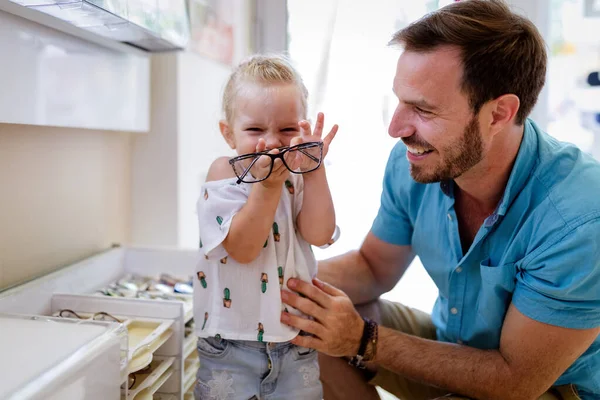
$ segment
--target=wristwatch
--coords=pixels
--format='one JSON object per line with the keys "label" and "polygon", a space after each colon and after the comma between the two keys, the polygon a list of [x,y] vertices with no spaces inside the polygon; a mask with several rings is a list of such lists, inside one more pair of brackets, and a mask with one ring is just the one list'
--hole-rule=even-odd
{"label": "wristwatch", "polygon": [[367,318],[363,317],[364,325],[363,332],[360,343],[358,353],[350,359],[349,364],[358,368],[364,369],[367,366],[363,363],[375,359],[377,347],[378,331],[378,327],[377,323]]}

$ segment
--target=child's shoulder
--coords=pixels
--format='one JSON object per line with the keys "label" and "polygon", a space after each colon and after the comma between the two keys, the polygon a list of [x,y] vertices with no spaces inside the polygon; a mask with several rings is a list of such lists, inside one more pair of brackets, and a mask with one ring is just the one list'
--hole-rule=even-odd
{"label": "child's shoulder", "polygon": [[211,165],[207,173],[206,182],[223,180],[236,177],[234,172],[232,168],[229,163],[229,158],[224,156],[216,159]]}

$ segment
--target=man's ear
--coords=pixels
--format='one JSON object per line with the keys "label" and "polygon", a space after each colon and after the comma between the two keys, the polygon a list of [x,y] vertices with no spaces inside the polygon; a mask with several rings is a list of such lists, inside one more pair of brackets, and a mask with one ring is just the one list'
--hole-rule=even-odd
{"label": "man's ear", "polygon": [[231,130],[229,125],[226,120],[220,120],[219,123],[219,128],[222,135],[225,140],[230,147],[231,149],[235,149],[236,147],[234,138],[232,130]]}
{"label": "man's ear", "polygon": [[491,122],[490,126],[494,134],[503,130],[507,126],[514,124],[520,105],[520,99],[515,94],[507,94],[499,97],[493,101],[492,114]]}

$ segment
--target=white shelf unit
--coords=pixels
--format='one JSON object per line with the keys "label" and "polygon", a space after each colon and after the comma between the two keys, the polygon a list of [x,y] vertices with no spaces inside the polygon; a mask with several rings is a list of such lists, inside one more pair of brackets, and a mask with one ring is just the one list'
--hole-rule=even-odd
{"label": "white shelf unit", "polygon": [[140,382],[136,381],[131,389],[127,391],[122,391],[121,397],[130,400],[137,400],[147,398],[152,398],[153,395],[156,394],[173,374],[174,370],[173,364],[176,358],[172,357],[163,357],[155,356],[151,363],[149,364],[152,372],[146,375],[139,375]]}
{"label": "white shelf unit", "polygon": [[126,359],[127,343],[127,332],[122,325],[100,321],[74,320],[18,314],[0,314],[0,353],[2,357],[0,364],[0,373],[2,380],[0,387],[0,399],[21,400],[51,400],[84,398],[90,400],[100,400],[119,396],[120,363]]}
{"label": "white shelf unit", "polygon": [[44,316],[56,315],[62,310],[72,310],[85,319],[98,312],[105,312],[123,321],[124,326],[141,326],[154,323],[153,338],[136,349],[128,350],[127,365],[121,365],[120,381],[116,383],[120,386],[127,381],[128,366],[146,346],[150,346],[147,350],[151,356],[143,363],[138,364],[135,368],[142,368],[151,363],[157,360],[168,363],[161,366],[160,373],[153,374],[150,381],[144,382],[144,388],[136,391],[139,386],[135,383],[130,394],[126,383],[121,390],[121,398],[138,400],[148,398],[183,399],[186,393],[192,393],[197,367],[196,342],[193,330],[185,338],[185,326],[193,317],[191,302],[100,296],[94,292],[129,274],[158,277],[163,272],[179,279],[187,279],[194,274],[198,251],[161,248],[135,248],[117,247],[22,285],[0,293],[0,313],[29,314]]}

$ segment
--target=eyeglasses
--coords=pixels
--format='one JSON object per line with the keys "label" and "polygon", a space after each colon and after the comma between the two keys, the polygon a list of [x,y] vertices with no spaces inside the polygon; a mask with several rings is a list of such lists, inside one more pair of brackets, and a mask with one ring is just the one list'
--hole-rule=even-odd
{"label": "eyeglasses", "polygon": [[[92,320],[99,321],[108,321],[121,323],[122,321],[108,313],[104,312],[95,312],[91,317]],[[63,318],[84,319],[88,318],[83,317],[72,310],[67,309],[63,309],[59,311],[58,316]]]}
{"label": "eyeglasses", "polygon": [[[322,164],[322,156],[323,142],[308,142],[293,146],[286,146],[278,148],[279,154],[268,154],[271,150],[255,153],[251,153],[232,158],[229,162],[238,178],[237,185],[241,182],[248,183],[255,183],[266,180],[272,172],[274,163],[276,159],[281,159],[285,167],[291,172],[297,174],[304,174],[316,170]],[[299,162],[299,166],[294,170],[289,166]]]}
{"label": "eyeglasses", "polygon": [[106,296],[149,299],[160,298],[164,300],[181,300],[180,294],[189,294],[193,293],[192,278],[183,279],[177,278],[167,274],[161,274],[159,278],[147,277],[136,275],[128,275],[117,281],[110,284],[104,288],[96,290],[96,293]]}

